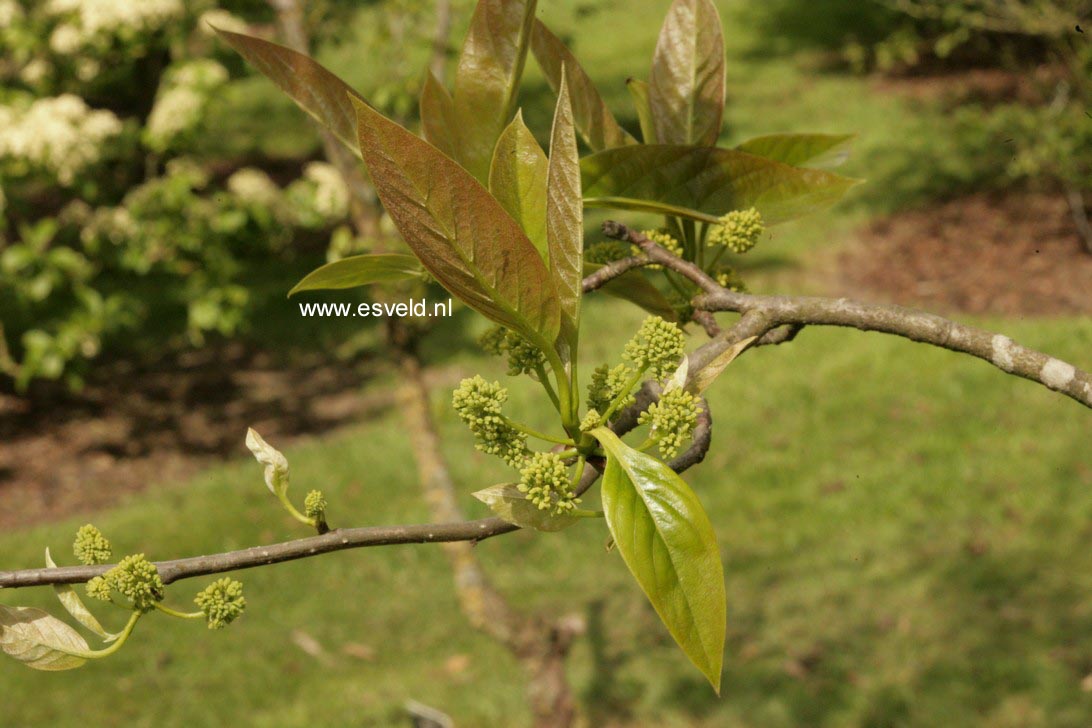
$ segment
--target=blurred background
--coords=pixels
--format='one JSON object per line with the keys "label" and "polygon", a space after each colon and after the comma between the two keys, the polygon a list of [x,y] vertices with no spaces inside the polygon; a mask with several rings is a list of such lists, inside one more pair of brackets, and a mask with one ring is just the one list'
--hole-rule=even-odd
{"label": "blurred background", "polygon": [[[348,224],[349,195],[305,115],[212,35],[207,24],[275,38],[275,14],[263,0],[0,0],[0,568],[39,566],[45,545],[64,563],[76,527],[92,519],[115,542],[115,553],[144,552],[152,559],[206,553],[305,535],[270,498],[242,442],[250,425],[289,456],[296,494],[322,487],[333,526],[425,521],[428,517],[392,393],[399,372],[384,362],[382,327],[352,319],[304,319],[284,292],[318,264],[371,248]],[[670,640],[595,522],[558,534],[514,533],[474,550],[503,594],[527,612],[574,615],[583,626],[567,665],[582,721],[593,726],[1086,726],[1092,723],[1092,424],[1080,405],[970,359],[873,334],[807,329],[793,344],[748,352],[713,389],[714,445],[707,462],[687,474],[717,526],[728,580],[729,618],[723,696],[718,700]],[[770,132],[857,133],[850,160],[838,171],[867,180],[835,208],[774,229],[740,268],[751,291],[837,295],[917,306],[994,329],[1086,368],[1092,365],[1092,4],[1086,0],[719,0],[729,57],[725,144]],[[440,549],[414,546],[349,552],[243,573],[250,611],[226,632],[150,617],[116,657],[56,675],[0,660],[0,700],[7,725],[408,725],[407,699],[434,706],[465,726],[529,724],[524,675],[505,649],[466,626]],[[413,126],[423,69],[457,54],[473,4],[468,0],[313,1],[303,4],[315,54],[386,113]],[[558,0],[540,3],[540,17],[572,47],[626,128],[637,129],[624,80],[645,77],[667,0]],[[504,380],[504,365],[474,346],[485,322],[463,311],[425,339],[423,352],[445,450],[467,514],[487,515],[468,494],[508,476],[478,452],[448,406],[451,385],[474,372]],[[588,362],[612,359],[643,315],[627,304],[594,296],[588,307]],[[531,60],[520,101],[531,129],[547,130],[555,98]],[[531,383],[512,380],[512,409],[546,423]],[[3,603],[59,608],[48,589],[0,594]],[[307,300],[367,301],[363,290]]]}

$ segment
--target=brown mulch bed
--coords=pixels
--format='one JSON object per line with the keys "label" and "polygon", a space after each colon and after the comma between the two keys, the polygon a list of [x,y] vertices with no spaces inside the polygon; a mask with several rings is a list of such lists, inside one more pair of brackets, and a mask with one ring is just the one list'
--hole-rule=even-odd
{"label": "brown mulch bed", "polygon": [[939,311],[1008,315],[1064,315],[1092,313],[1092,255],[1083,250],[1065,201],[1058,196],[1036,193],[977,194],[874,221],[861,232],[857,243],[839,257],[835,285],[838,294],[916,306]]}
{"label": "brown mulch bed", "polygon": [[[54,388],[30,398],[0,391],[0,528],[23,526],[107,507],[130,493],[192,475],[200,469],[229,458],[248,455],[243,438],[251,425],[279,447],[356,422],[393,405],[390,391],[366,393],[362,387],[381,367],[371,360],[348,364],[311,357],[287,361],[237,343],[170,356],[152,364],[113,363],[97,368],[96,380],[77,394]],[[434,378],[445,382],[452,377],[441,370]]]}

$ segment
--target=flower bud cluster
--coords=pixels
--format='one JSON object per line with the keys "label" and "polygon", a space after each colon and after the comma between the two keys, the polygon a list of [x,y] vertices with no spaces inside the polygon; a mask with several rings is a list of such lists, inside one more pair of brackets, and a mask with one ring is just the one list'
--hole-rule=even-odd
{"label": "flower bud cluster", "polygon": [[707,241],[712,246],[723,245],[735,253],[740,254],[745,253],[754,247],[765,228],[761,214],[754,207],[744,210],[735,210],[727,213],[719,218],[719,224],[709,230]]}
{"label": "flower bud cluster", "polygon": [[125,557],[119,564],[102,575],[89,581],[87,585],[87,593],[94,598],[109,601],[113,592],[117,592],[131,602],[134,610],[144,612],[151,610],[155,604],[163,599],[165,587],[154,564],[146,560],[144,554],[136,554]]}
{"label": "flower bud cluster", "polygon": [[744,282],[735,269],[729,266],[721,266],[716,274],[715,279],[718,284],[723,287],[736,292],[745,293],[747,288]]}
{"label": "flower bud cluster", "polygon": [[602,424],[602,416],[597,409],[591,408],[585,415],[579,425],[580,432],[589,432]]}
{"label": "flower bud cluster", "polygon": [[507,354],[508,360],[508,376],[516,376],[523,374],[529,374],[534,376],[539,368],[545,363],[546,359],[544,352],[519,335],[498,326],[486,332],[479,340],[479,344],[489,353],[496,355]]}
{"label": "flower bud cluster", "polygon": [[573,510],[580,501],[574,492],[568,474],[568,469],[557,454],[537,452],[529,456],[521,470],[521,480],[517,487],[541,510],[547,510],[556,515],[561,515]]}
{"label": "flower bud cluster", "polygon": [[499,457],[511,466],[519,467],[527,454],[526,435],[516,430],[501,413],[502,406],[508,397],[508,391],[497,382],[488,383],[480,375],[463,380],[453,394],[452,403],[459,417],[476,436],[476,447],[479,451]]}
{"label": "flower bud cluster", "polygon": [[246,603],[241,582],[228,578],[221,578],[208,586],[195,597],[194,602],[205,615],[209,629],[220,629],[226,626],[236,619],[245,611]]}
{"label": "flower bud cluster", "polygon": [[324,518],[327,506],[327,502],[321,490],[311,490],[306,494],[304,502],[305,514],[308,518],[315,519]]}
{"label": "flower bud cluster", "polygon": [[[650,240],[674,255],[681,258],[684,257],[684,249],[680,242],[673,236],[665,230],[661,229],[654,230],[646,230],[641,233]],[[637,245],[631,247],[630,255],[642,254],[642,252]],[[656,264],[647,266],[652,269],[661,269],[663,266]]]}
{"label": "flower bud cluster", "polygon": [[674,457],[682,446],[691,438],[697,422],[697,417],[701,410],[700,400],[685,389],[676,388],[662,394],[658,402],[652,404],[638,419],[638,424],[651,424],[651,436],[657,443],[662,458],[666,460]]}
{"label": "flower bud cluster", "polygon": [[85,524],[77,532],[73,546],[73,553],[79,561],[86,565],[97,565],[109,562],[112,554],[112,550],[109,542],[101,532],[92,524]]}
{"label": "flower bud cluster", "polygon": [[649,371],[655,379],[662,380],[671,374],[677,366],[684,352],[684,335],[679,327],[657,316],[649,316],[642,324],[638,332],[625,346],[623,357],[637,369]]}
{"label": "flower bud cluster", "polygon": [[[594,369],[588,388],[588,406],[591,411],[606,412],[610,407],[611,403],[621,395],[626,385],[634,377],[634,372],[628,365],[620,364],[612,368],[605,364]],[[633,404],[635,397],[628,392],[625,397],[614,410],[619,411]]]}
{"label": "flower bud cluster", "polygon": [[615,240],[608,240],[596,244],[585,250],[584,258],[588,263],[606,264],[632,256],[634,253],[633,246],[624,242]]}

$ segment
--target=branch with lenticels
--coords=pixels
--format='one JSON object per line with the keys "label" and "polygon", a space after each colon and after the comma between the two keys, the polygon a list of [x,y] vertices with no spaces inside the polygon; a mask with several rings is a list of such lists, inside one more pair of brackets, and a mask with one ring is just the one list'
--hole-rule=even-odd
{"label": "branch with lenticels", "polygon": [[722,287],[695,264],[676,257],[640,233],[616,222],[607,221],[603,226],[605,235],[637,245],[649,261],[673,270],[693,282],[700,291],[691,302],[695,310],[707,312],[735,312],[743,315],[734,327],[718,335],[690,364],[700,366],[739,341],[756,335],[760,344],[784,343],[806,326],[837,326],[890,334],[983,359],[1007,373],[1034,381],[1092,408],[1092,375],[1064,361],[1021,345],[1004,335],[961,324],[943,317],[899,306],[863,303],[844,298],[828,298],[808,296],[769,296],[735,292]]}

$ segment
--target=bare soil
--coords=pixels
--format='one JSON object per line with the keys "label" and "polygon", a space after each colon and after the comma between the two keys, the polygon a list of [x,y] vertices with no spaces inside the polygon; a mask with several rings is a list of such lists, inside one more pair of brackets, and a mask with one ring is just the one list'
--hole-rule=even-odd
{"label": "bare soil", "polygon": [[1092,256],[1083,249],[1065,201],[1059,196],[1037,193],[1010,193],[1002,194],[978,194],[876,220],[861,231],[855,244],[839,257],[833,286],[838,294],[921,307],[936,311],[981,314],[1044,316],[1092,313]]}
{"label": "bare soil", "polygon": [[185,477],[213,463],[247,454],[244,442],[247,427],[253,426],[278,447],[346,425],[393,405],[390,392],[365,393],[362,385],[379,371],[380,363],[366,360],[350,364],[313,358],[288,362],[240,344],[229,344],[170,356],[152,364],[112,363],[99,368],[96,380],[76,394],[55,387],[28,398],[0,391],[0,528],[12,528],[99,509],[112,504],[128,494]]}

